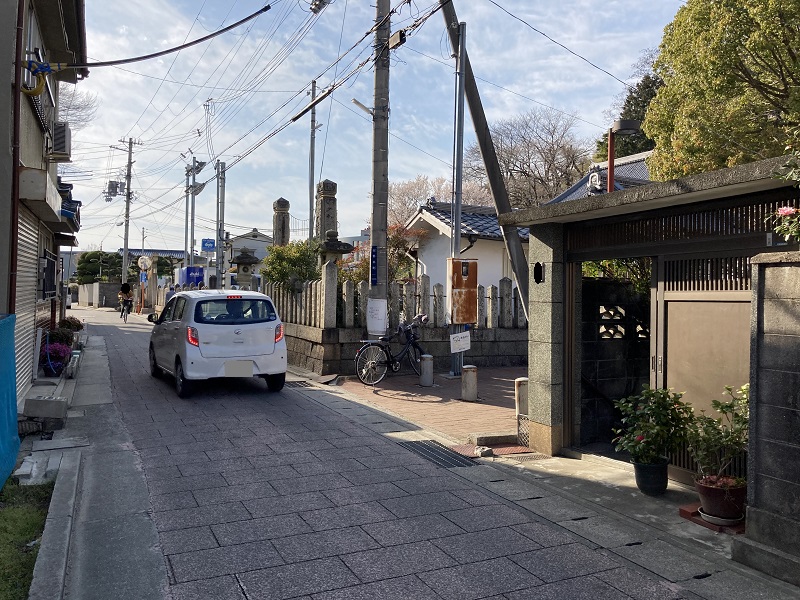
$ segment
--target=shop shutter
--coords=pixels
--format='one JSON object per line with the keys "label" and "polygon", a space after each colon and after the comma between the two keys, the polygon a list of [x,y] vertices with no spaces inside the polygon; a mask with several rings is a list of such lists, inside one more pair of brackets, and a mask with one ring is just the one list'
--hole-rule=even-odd
{"label": "shop shutter", "polygon": [[35,319],[37,299],[39,241],[38,229],[38,219],[26,208],[20,206],[16,293],[16,316],[15,339],[17,388],[17,400],[22,398],[31,385],[35,338]]}

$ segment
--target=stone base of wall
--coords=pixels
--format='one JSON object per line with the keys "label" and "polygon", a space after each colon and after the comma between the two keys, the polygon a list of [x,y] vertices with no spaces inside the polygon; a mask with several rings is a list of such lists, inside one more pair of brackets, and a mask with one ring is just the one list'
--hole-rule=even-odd
{"label": "stone base of wall", "polygon": [[[354,356],[367,337],[366,332],[359,329],[324,329],[286,323],[285,328],[289,364],[320,375],[355,375]],[[527,365],[527,329],[472,329],[471,334],[471,349],[464,354],[464,364],[471,364],[480,367],[503,367]],[[420,345],[434,357],[434,371],[450,371],[451,365],[449,330],[440,328],[427,328],[422,330]],[[399,353],[402,343],[394,342],[391,347]]]}
{"label": "stone base of wall", "polygon": [[733,539],[732,548],[732,558],[736,561],[766,573],[774,577],[800,587],[800,583],[800,525],[797,521],[780,517],[772,513],[754,508],[747,508],[746,536],[739,536]]}

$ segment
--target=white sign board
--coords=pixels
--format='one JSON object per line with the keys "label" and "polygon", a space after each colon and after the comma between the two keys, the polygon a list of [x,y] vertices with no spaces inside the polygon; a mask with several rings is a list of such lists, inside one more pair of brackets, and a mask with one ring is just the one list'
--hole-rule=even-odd
{"label": "white sign board", "polygon": [[386,334],[388,316],[387,303],[387,299],[380,299],[368,298],[367,303],[367,330],[370,335],[377,335],[381,336]]}
{"label": "white sign board", "polygon": [[466,331],[460,333],[450,334],[450,348],[452,353],[464,352],[470,349],[470,331]]}

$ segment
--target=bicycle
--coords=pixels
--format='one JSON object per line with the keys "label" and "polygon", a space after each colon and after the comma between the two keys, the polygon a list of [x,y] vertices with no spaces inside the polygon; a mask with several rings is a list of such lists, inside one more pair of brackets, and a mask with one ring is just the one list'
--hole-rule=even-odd
{"label": "bicycle", "polygon": [[[410,365],[416,374],[420,374],[421,356],[427,352],[416,342],[419,338],[418,329],[420,324],[426,324],[429,316],[419,313],[410,323],[398,326],[397,332],[390,336],[383,336],[375,340],[366,341],[357,352],[355,356],[355,366],[357,375],[361,382],[367,385],[374,385],[383,380],[389,368],[394,372],[398,372],[401,367],[401,361],[407,357]],[[405,335],[405,344],[398,354],[393,354],[390,344],[393,340],[401,335]]]}
{"label": "bicycle", "polygon": [[130,299],[120,299],[120,309],[121,313],[120,317],[124,320],[124,323],[127,323],[128,314],[132,311],[132,305],[133,301]]}

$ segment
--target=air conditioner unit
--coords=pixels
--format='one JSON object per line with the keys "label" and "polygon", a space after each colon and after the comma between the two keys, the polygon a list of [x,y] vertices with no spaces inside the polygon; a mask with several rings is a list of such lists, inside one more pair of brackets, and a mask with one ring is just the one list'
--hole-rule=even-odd
{"label": "air conditioner unit", "polygon": [[67,122],[53,122],[53,147],[49,157],[52,162],[71,162],[71,131]]}

